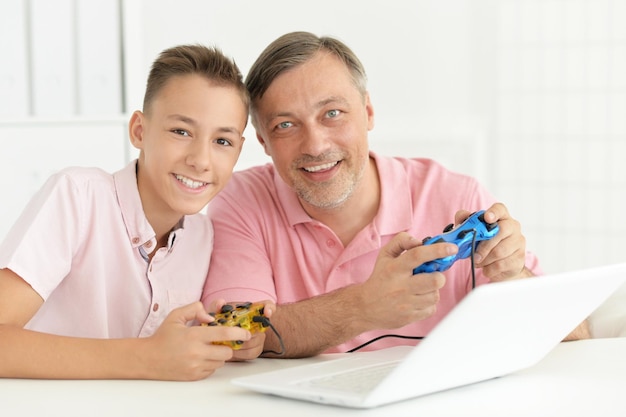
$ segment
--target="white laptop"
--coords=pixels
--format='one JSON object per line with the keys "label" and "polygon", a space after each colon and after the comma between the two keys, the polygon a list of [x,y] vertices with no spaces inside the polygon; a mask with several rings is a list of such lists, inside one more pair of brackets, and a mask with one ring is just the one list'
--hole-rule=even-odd
{"label": "white laptop", "polygon": [[484,285],[473,290],[416,347],[402,346],[370,352],[359,352],[343,354],[336,359],[241,377],[231,380],[234,384],[263,393],[309,401],[355,408],[369,408],[506,375],[537,363],[580,323],[586,318],[626,280],[626,263],[527,279]]}

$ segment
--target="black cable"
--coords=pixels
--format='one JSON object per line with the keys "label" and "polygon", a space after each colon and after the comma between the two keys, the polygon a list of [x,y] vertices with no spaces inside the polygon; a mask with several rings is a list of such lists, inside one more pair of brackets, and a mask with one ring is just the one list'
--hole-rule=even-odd
{"label": "black cable", "polygon": [[[385,334],[372,339],[358,346],[347,351],[346,353],[352,353],[363,348],[368,345],[384,338],[390,337],[394,337],[404,339],[422,340],[426,336],[409,336],[405,335]],[[470,256],[471,266],[472,290],[475,288],[475,281],[476,283],[475,274],[474,257],[475,253],[476,241],[477,232],[476,229],[472,229],[473,235],[471,246]]]}
{"label": "black cable", "polygon": [[472,291],[475,287],[475,281],[476,283],[475,274],[474,258],[476,243],[477,231],[476,229],[472,229],[473,235],[471,247],[470,257],[471,265],[472,288]]}
{"label": "black cable", "polygon": [[356,351],[368,345],[381,339],[389,337],[393,337],[405,339],[411,339],[420,340],[424,338],[423,336],[409,336],[405,335],[385,334],[387,335],[382,335],[377,337],[354,348],[347,351],[346,353],[351,353]]}
{"label": "black cable", "polygon": [[268,350],[262,351],[261,355],[262,354],[266,354],[268,353],[277,355],[282,356],[285,352],[285,348],[283,340],[280,334],[279,333],[270,321],[269,319],[263,316],[256,316],[263,320],[261,321],[265,327],[270,327],[275,334],[279,342],[281,350],[279,352],[272,350]]}

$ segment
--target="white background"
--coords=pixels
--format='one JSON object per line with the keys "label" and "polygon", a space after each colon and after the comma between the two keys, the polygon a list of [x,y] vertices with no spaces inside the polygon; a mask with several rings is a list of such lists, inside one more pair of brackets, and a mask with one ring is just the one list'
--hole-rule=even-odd
{"label": "white background", "polygon": [[[4,236],[28,200],[50,173],[67,165],[96,165],[115,172],[135,155],[127,145],[126,122],[131,112],[140,109],[149,66],[161,49],[183,43],[216,44],[235,59],[244,73],[268,42],[287,31],[300,30],[339,37],[357,53],[365,65],[376,116],[376,127],[369,137],[372,149],[382,154],[435,157],[450,168],[478,177],[521,221],[530,249],[538,254],[547,273],[626,261],[625,241],[626,165],[626,0],[496,0],[328,1],[301,2],[285,0],[2,0],[0,8],[0,238]],[[268,161],[250,128],[237,169]]]}

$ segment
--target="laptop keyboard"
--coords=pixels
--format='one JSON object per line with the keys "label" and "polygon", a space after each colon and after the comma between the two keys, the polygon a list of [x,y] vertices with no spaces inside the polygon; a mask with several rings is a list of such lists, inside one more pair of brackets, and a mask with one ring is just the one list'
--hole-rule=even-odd
{"label": "laptop keyboard", "polygon": [[360,394],[365,393],[370,391],[397,366],[398,362],[392,362],[354,370],[339,373],[309,380],[305,382],[308,386],[319,387],[327,389],[349,392]]}

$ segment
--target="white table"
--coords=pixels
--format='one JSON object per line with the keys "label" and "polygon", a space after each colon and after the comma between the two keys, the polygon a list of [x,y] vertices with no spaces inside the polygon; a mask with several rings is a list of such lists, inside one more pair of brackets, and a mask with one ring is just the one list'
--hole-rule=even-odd
{"label": "white table", "polygon": [[0,379],[0,415],[4,417],[23,416],[202,416],[238,417],[242,416],[301,417],[317,415],[326,417],[355,415],[362,416],[498,416],[556,416],[561,417],[626,416],[626,338],[613,338],[561,343],[540,363],[526,370],[504,377],[369,410],[355,410],[314,404],[253,393],[230,384],[229,380],[234,377],[300,364],[328,360],[333,354],[298,360],[276,359],[260,359],[247,363],[230,363],[205,380],[196,382],[128,381],[115,380],[79,381]]}

